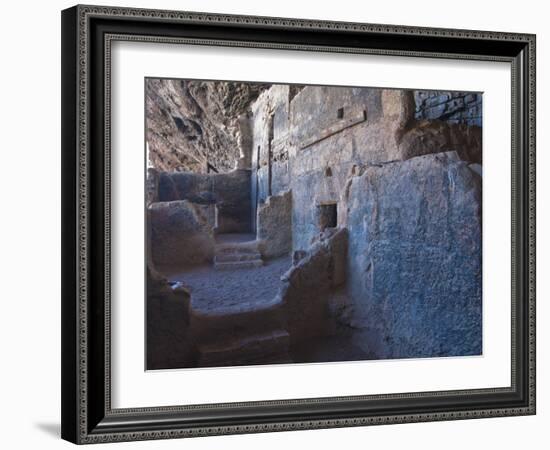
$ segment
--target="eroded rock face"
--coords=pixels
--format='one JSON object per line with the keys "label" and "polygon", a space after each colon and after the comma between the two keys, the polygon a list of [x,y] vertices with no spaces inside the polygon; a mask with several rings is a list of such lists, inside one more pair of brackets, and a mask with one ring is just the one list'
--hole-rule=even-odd
{"label": "eroded rock face", "polygon": [[481,353],[481,177],[453,152],[411,158],[406,161],[367,168],[362,176],[354,178],[350,189],[348,226],[349,232],[349,289],[353,304],[353,321],[349,324],[356,329],[357,344],[364,346],[378,358],[425,357],[464,355],[477,355]]}
{"label": "eroded rock face", "polygon": [[412,125],[403,135],[399,143],[400,154],[403,159],[408,159],[412,157],[435,153],[451,151],[456,151],[459,157],[463,160],[480,164],[482,161],[482,131],[480,127],[461,124],[452,124],[439,121],[415,121]]}
{"label": "eroded rock face", "polygon": [[214,236],[212,222],[212,206],[195,204],[186,200],[169,202],[155,203],[148,208],[148,216],[150,247],[152,254],[152,261],[157,267],[166,265],[182,267],[195,265],[211,261],[214,253]]}
{"label": "eroded rock face", "polygon": [[242,143],[247,141],[248,137],[242,135],[250,132],[246,127],[242,128],[239,118],[247,109],[250,103],[269,85],[246,83],[222,82],[207,82],[183,80],[147,79],[145,88],[147,125],[146,129],[150,163],[153,167],[161,171],[189,171],[206,174],[209,165],[220,172],[226,172],[235,168],[235,164],[243,154]]}

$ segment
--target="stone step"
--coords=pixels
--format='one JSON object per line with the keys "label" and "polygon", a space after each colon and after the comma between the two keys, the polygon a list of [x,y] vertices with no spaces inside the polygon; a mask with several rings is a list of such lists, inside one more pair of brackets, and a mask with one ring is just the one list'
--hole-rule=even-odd
{"label": "stone step", "polygon": [[222,253],[214,257],[214,263],[235,262],[244,261],[261,260],[261,254],[257,252],[258,253]]}
{"label": "stone step", "polygon": [[226,270],[241,269],[254,268],[263,266],[263,260],[259,259],[255,259],[251,260],[239,261],[217,262],[215,260],[214,267],[217,270]]}
{"label": "stone step", "polygon": [[215,251],[216,255],[224,254],[241,253],[259,253],[258,244],[255,240],[247,243],[231,243],[217,244],[215,247]]}
{"label": "stone step", "polygon": [[287,331],[282,329],[278,329],[266,333],[258,334],[240,338],[233,339],[232,341],[215,344],[206,345],[199,347],[199,366],[234,365],[239,365],[268,363],[283,363],[290,362],[289,347],[289,335]]}

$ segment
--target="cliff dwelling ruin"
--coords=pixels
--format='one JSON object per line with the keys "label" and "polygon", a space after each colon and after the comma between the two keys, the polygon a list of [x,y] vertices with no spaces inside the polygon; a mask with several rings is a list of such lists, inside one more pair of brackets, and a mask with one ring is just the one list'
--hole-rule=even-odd
{"label": "cliff dwelling ruin", "polygon": [[146,82],[147,200],[147,369],[480,355],[482,347],[481,255],[482,97],[480,93],[161,79],[147,78]]}

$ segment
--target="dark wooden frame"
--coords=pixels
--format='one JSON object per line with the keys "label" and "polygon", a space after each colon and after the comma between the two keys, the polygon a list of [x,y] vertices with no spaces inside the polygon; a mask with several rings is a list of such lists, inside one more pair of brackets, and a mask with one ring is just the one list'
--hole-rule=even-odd
{"label": "dark wooden frame", "polygon": [[[241,16],[89,6],[77,6],[62,11],[62,437],[76,443],[87,443],[379,424],[535,414],[535,35],[523,34]],[[200,44],[443,58],[506,61],[512,64],[512,343],[512,385],[504,388],[308,399],[225,404],[125,409],[112,409],[110,399],[110,114],[110,43],[114,40]]]}

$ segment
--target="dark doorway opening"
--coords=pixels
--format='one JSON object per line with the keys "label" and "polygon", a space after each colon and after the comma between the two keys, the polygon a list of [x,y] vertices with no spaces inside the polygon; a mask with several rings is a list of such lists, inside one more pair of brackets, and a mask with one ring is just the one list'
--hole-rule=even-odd
{"label": "dark doorway opening", "polygon": [[317,206],[318,214],[318,221],[320,230],[323,231],[327,228],[335,228],[337,225],[337,203],[325,203]]}

